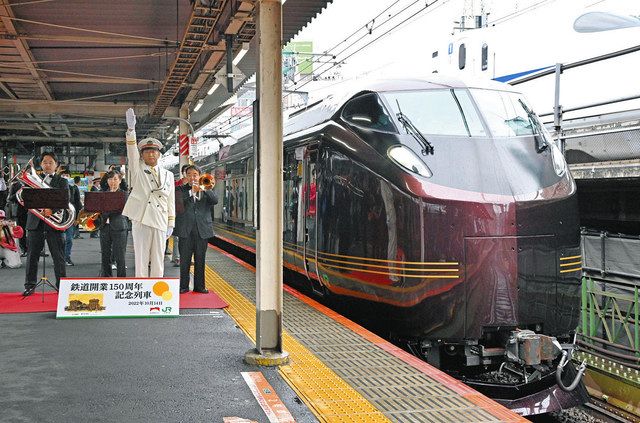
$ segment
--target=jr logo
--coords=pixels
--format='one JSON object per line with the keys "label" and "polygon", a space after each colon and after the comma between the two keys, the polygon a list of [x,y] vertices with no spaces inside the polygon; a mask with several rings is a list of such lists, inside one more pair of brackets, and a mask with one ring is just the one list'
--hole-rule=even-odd
{"label": "jr logo", "polygon": [[162,307],[162,312],[165,313],[171,313],[172,307],[164,307],[163,309]]}

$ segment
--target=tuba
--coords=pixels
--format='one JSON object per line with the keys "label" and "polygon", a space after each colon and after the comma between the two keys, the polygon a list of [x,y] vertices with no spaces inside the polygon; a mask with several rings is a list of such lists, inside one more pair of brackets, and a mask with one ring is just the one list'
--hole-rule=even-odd
{"label": "tuba", "polygon": [[[42,220],[51,227],[56,230],[63,231],[67,229],[75,223],[75,208],[70,202],[67,209],[59,210],[55,212],[49,217],[44,216],[42,209],[28,209],[30,213]],[[51,187],[42,180],[33,167],[33,157],[27,164],[15,177],[26,186],[36,189],[50,189]],[[16,198],[20,205],[24,207],[24,202],[22,198],[22,191],[24,187],[16,192]],[[28,174],[27,169],[31,169]]]}
{"label": "tuba", "polygon": [[202,190],[209,190],[213,188],[214,187],[216,183],[215,179],[212,174],[207,173],[202,175],[201,175],[198,181],[198,184]]}

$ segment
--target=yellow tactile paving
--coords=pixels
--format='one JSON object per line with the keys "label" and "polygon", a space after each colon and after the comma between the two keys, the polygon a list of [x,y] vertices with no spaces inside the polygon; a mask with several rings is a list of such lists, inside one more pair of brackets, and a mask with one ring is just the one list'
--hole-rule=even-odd
{"label": "yellow tactile paving", "polygon": [[[283,331],[283,346],[290,355],[290,365],[280,366],[280,373],[298,395],[312,411],[321,422],[389,422],[389,420],[369,402],[285,331]],[[254,305],[232,287],[207,265],[205,272],[206,287],[213,290],[225,300],[229,305],[226,310],[250,339],[255,342],[256,320],[256,310]]]}

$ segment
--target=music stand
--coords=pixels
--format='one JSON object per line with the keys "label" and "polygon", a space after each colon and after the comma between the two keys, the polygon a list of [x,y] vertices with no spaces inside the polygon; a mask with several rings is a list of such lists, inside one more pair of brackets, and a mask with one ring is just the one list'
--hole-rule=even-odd
{"label": "music stand", "polygon": [[[22,193],[22,197],[24,204],[23,206],[31,212],[31,209],[67,209],[69,202],[69,190],[64,188],[60,189],[23,189]],[[59,289],[50,282],[46,275],[46,259],[43,254],[42,259],[43,272],[33,289],[34,293],[38,287],[42,287],[42,302],[44,302],[44,296],[45,284],[57,291]],[[48,243],[47,236],[49,229],[47,224],[43,223],[45,226],[43,251]]]}
{"label": "music stand", "polygon": [[126,199],[124,191],[107,192],[97,191],[92,191],[85,193],[84,209],[88,212],[121,212],[125,205]]}

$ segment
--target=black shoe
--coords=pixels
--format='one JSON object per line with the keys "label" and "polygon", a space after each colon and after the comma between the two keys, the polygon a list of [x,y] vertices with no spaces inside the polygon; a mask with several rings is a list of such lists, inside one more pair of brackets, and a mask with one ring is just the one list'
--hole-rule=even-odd
{"label": "black shoe", "polygon": [[74,264],[71,260],[70,258],[66,260],[66,264],[69,266],[74,266]]}
{"label": "black shoe", "polygon": [[30,288],[25,288],[25,289],[22,295],[25,297],[32,295],[34,293],[35,287],[28,287]]}
{"label": "black shoe", "polygon": [[181,294],[189,292],[189,289],[187,288],[181,288],[179,292]]}
{"label": "black shoe", "polygon": [[28,253],[26,251],[24,252],[19,256],[22,257],[27,257]]}
{"label": "black shoe", "polygon": [[210,292],[205,288],[201,289],[194,289],[194,292],[199,293],[206,294]]}

